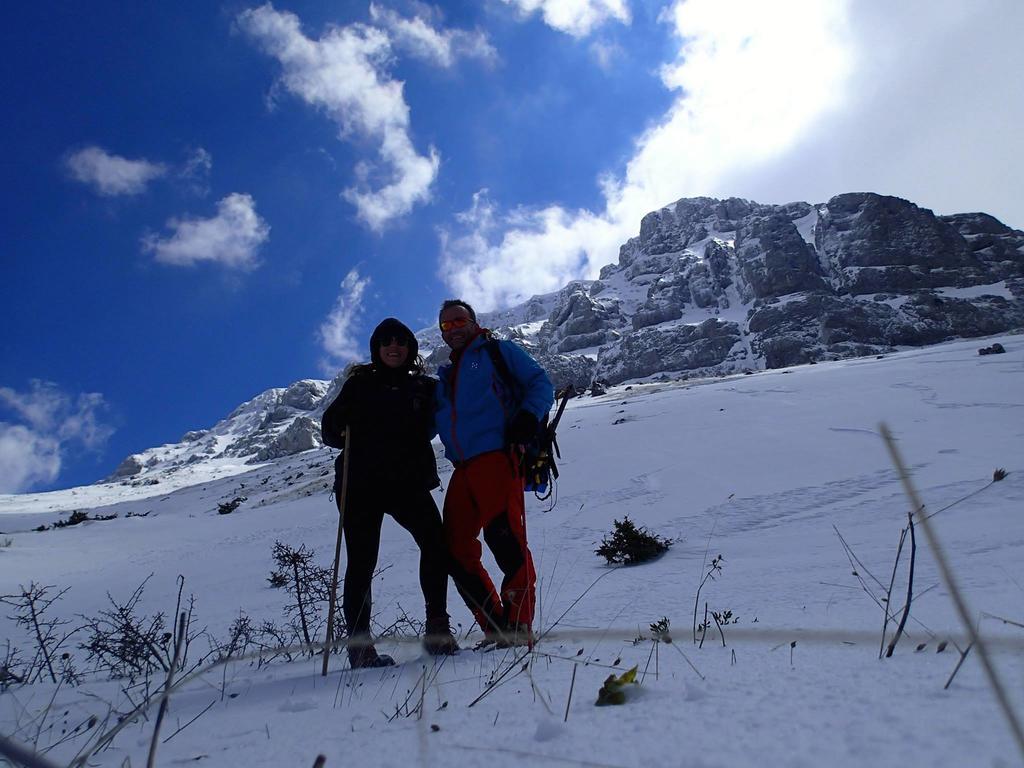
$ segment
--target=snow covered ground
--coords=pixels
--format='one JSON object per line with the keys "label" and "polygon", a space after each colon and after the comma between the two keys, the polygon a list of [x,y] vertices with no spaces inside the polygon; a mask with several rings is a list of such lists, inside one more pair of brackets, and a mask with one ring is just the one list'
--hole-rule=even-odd
{"label": "snow covered ground", "polygon": [[[615,387],[605,396],[571,401],[560,426],[563,473],[556,504],[531,502],[527,525],[540,579],[541,630],[547,633],[532,654],[466,652],[438,661],[424,656],[415,641],[379,643],[401,663],[392,669],[351,672],[340,655],[322,679],[318,660],[218,666],[175,689],[161,733],[157,765],[310,765],[321,752],[329,766],[487,765],[700,766],[1020,765],[1020,755],[973,652],[946,691],[943,687],[960,658],[952,643],[936,652],[945,638],[966,645],[948,593],[920,533],[909,632],[890,659],[878,660],[882,612],[860,583],[879,597],[888,583],[908,505],[876,428],[884,420],[895,434],[970,606],[1017,712],[1024,715],[1024,629],[992,616],[1024,624],[1024,336],[1006,336],[704,382]],[[193,622],[223,640],[237,615],[280,621],[287,595],[267,584],[274,540],[313,548],[321,565],[331,564],[338,515],[328,497],[331,454],[317,450],[230,477],[214,478],[171,492],[90,509],[86,488],[0,506],[0,594],[33,582],[70,589],[51,611],[72,621],[124,599],[148,576],[140,608],[174,613],[179,573],[196,601]],[[117,681],[89,679],[77,688],[41,683],[0,693],[0,732],[44,751],[62,766],[111,726],[141,693]],[[407,534],[389,520],[385,525],[375,591],[376,622],[387,627],[404,611],[420,618],[416,548]],[[613,570],[593,550],[623,515],[677,543],[656,562]],[[155,705],[90,760],[92,766],[144,765],[154,727]],[[696,648],[691,637],[695,592],[712,557],[721,554],[722,571],[700,593],[711,609],[739,617]],[[638,663],[642,678],[622,706],[594,707],[603,680]],[[67,516],[72,508],[118,518],[40,532],[31,529]],[[671,619],[672,644],[634,641],[662,616]],[[32,639],[5,617],[1,636],[30,655]],[[470,615],[450,588],[452,621],[469,630]],[[891,608],[905,603],[907,554],[905,550]],[[998,340],[1008,354],[979,357],[977,349]],[[245,496],[235,512],[220,516],[217,504]],[[862,563],[851,567],[836,529]],[[69,647],[84,670],[85,653]],[[95,714],[95,726],[72,731]],[[1010,474],[992,484],[996,467]]]}

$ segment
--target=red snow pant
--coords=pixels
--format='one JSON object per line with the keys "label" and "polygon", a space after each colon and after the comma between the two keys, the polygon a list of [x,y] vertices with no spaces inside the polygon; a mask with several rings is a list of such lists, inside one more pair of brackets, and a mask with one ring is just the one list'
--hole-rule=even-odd
{"label": "red snow pant", "polygon": [[[443,519],[445,537],[451,558],[452,577],[457,589],[484,631],[500,631],[509,626],[522,623],[531,628],[534,614],[536,573],[526,539],[523,477],[509,455],[501,451],[493,451],[475,457],[456,466],[444,500]],[[500,599],[481,561],[482,549],[479,539],[481,529],[486,542],[503,574]]]}

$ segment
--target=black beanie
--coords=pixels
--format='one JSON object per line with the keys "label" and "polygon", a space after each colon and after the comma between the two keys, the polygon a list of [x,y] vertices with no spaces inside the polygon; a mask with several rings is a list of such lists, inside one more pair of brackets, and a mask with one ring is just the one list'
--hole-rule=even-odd
{"label": "black beanie", "polygon": [[394,317],[390,317],[385,319],[376,327],[371,336],[370,343],[371,360],[374,364],[381,365],[380,348],[381,344],[388,341],[392,338],[404,339],[408,349],[408,355],[403,368],[410,369],[415,365],[415,361],[418,354],[418,342],[410,329]]}

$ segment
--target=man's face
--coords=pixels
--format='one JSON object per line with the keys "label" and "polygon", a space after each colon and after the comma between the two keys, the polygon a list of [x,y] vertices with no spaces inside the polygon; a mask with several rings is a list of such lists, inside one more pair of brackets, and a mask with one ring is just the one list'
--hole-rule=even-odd
{"label": "man's face", "polygon": [[449,347],[455,351],[460,351],[472,340],[478,331],[478,327],[465,307],[455,305],[446,309],[439,316],[439,323],[442,333],[442,337]]}

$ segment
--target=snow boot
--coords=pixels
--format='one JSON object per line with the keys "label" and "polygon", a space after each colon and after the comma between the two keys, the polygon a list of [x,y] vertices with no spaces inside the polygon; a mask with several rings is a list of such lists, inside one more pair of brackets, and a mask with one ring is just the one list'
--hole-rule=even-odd
{"label": "snow boot", "polygon": [[484,638],[480,640],[474,645],[473,650],[489,650],[495,648],[500,636],[496,633],[489,632],[484,634]]}
{"label": "snow boot", "polygon": [[484,638],[474,645],[473,650],[489,650],[494,647],[501,638],[505,630],[506,623],[504,617],[492,608],[491,610],[485,611],[485,622],[479,625],[484,632]]}
{"label": "snow boot", "polygon": [[449,622],[449,618],[447,614],[440,616],[427,618],[423,645],[428,654],[435,656],[456,654],[460,649],[458,643],[451,630]]}
{"label": "snow boot", "polygon": [[359,645],[349,646],[348,652],[351,669],[377,668],[391,666],[395,665],[395,661],[391,656],[384,654],[378,654],[373,645],[368,643],[364,643]]}
{"label": "snow boot", "polygon": [[532,649],[537,639],[528,623],[510,623],[496,640],[496,648],[502,648],[521,647],[525,646]]}

